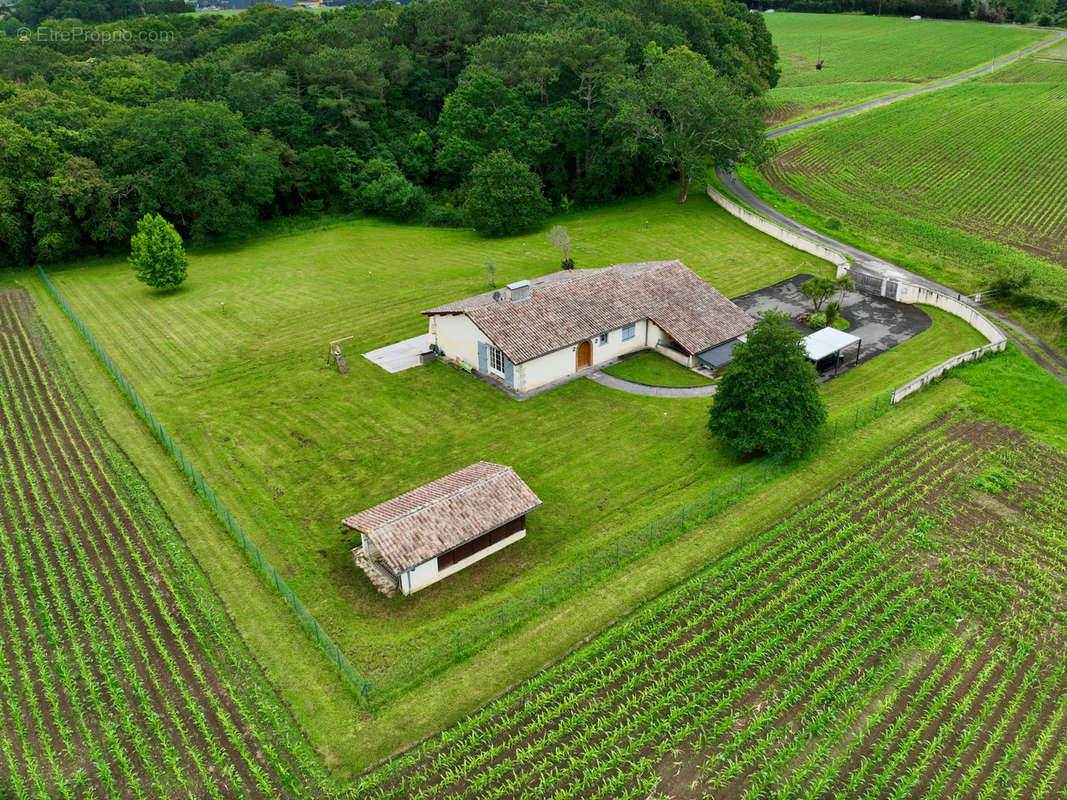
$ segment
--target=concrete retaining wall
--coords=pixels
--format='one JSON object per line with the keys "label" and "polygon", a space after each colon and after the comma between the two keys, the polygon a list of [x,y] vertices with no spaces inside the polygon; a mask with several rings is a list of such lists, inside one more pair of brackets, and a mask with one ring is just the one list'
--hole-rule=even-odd
{"label": "concrete retaining wall", "polygon": [[839,277],[849,269],[850,263],[845,255],[783,227],[745,208],[727,197],[708,184],[707,189],[708,196],[730,214],[771,236],[795,248],[829,262],[835,266]]}
{"label": "concrete retaining wall", "polygon": [[[903,303],[932,305],[965,320],[988,339],[988,344],[954,356],[893,391],[891,402],[896,403],[923,387],[957,365],[979,358],[988,352],[1001,351],[1007,346],[1004,332],[975,308],[959,299],[925,286],[904,281],[892,276],[885,276],[896,283],[896,300]],[[706,192],[710,198],[732,215],[782,242],[833,264],[838,278],[851,270],[850,261],[841,253],[791,231],[743,207],[709,185]],[[883,291],[886,284],[883,280]]]}

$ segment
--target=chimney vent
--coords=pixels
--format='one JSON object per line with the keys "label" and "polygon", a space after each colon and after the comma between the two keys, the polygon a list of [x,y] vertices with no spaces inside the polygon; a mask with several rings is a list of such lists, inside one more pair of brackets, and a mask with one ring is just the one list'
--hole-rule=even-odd
{"label": "chimney vent", "polygon": [[532,295],[530,282],[527,280],[523,280],[507,285],[506,290],[507,297],[510,302],[518,302],[529,299]]}

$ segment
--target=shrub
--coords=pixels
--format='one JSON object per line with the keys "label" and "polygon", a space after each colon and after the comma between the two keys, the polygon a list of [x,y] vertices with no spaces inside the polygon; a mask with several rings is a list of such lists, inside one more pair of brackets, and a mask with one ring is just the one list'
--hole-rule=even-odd
{"label": "shrub", "polygon": [[831,215],[824,220],[824,225],[827,229],[836,230],[840,229],[842,227],[842,223],[840,219]]}
{"label": "shrub", "polygon": [[517,234],[537,227],[548,215],[550,207],[542,192],[541,180],[507,151],[497,151],[481,159],[471,171],[465,207],[467,218],[476,231],[487,236],[499,236]]}
{"label": "shrub", "polygon": [[463,225],[464,221],[462,212],[453,206],[447,204],[443,205],[434,204],[429,209],[426,219],[426,224],[430,226],[439,227],[459,227]]}
{"label": "shrub", "polygon": [[826,313],[822,312],[814,312],[805,317],[805,324],[814,330],[819,330],[827,326],[828,322]]}
{"label": "shrub", "polygon": [[406,221],[423,213],[429,204],[429,198],[424,189],[413,184],[400,171],[395,163],[381,159],[373,159],[368,162],[359,177],[359,186],[357,193],[359,204],[366,213],[377,215],[396,221]]}

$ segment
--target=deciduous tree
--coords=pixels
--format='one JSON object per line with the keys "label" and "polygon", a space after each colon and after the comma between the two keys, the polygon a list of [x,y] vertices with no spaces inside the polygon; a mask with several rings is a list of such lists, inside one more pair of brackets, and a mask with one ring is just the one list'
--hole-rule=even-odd
{"label": "deciduous tree", "polygon": [[686,201],[691,180],[702,176],[706,168],[724,166],[746,154],[751,161],[759,162],[771,152],[763,134],[763,124],[757,103],[715,72],[704,57],[683,46],[672,48],[660,60],[650,64],[636,78],[617,83],[615,97],[618,108],[615,122],[628,131],[631,148],[635,150],[642,141],[654,142],[659,161],[672,167],[679,178],[679,203]]}
{"label": "deciduous tree", "polygon": [[798,332],[782,312],[766,312],[747,336],[747,341],[736,346],[733,352],[734,357],[721,382],[709,414],[709,428],[741,455],[764,453],[791,459],[799,457],[816,443],[818,428],[826,421],[827,413],[817,389],[815,369],[807,360]]}
{"label": "deciduous tree", "polygon": [[138,222],[136,232],[131,238],[131,252],[129,261],[140,281],[154,288],[165,290],[177,289],[186,278],[188,263],[180,235],[173,226],[158,214],[147,214]]}
{"label": "deciduous tree", "polygon": [[473,227],[483,235],[498,236],[514,234],[529,230],[540,224],[549,213],[549,205],[543,195],[541,180],[508,151],[497,151],[483,158],[471,171],[465,211]]}

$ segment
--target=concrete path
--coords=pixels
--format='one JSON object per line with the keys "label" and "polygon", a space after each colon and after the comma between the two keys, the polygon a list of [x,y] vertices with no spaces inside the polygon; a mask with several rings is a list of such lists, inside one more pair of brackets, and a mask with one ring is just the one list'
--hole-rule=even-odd
{"label": "concrete path", "polygon": [[420,364],[419,354],[429,350],[431,343],[431,338],[429,334],[424,334],[362,354],[366,358],[391,373],[396,373]]}
{"label": "concrete path", "polygon": [[651,386],[634,382],[619,378],[598,370],[585,376],[590,380],[607,387],[632,394],[655,397],[670,398],[696,398],[713,396],[717,390],[717,385],[712,384],[688,387],[669,387]]}
{"label": "concrete path", "polygon": [[[976,304],[956,290],[816,231],[781,213],[759,198],[741,183],[732,168],[717,170],[717,175],[727,189],[739,200],[761,215],[788,229],[792,230],[829,248],[843,252],[852,262],[853,268],[865,273],[899,278],[930,288],[948,295],[955,295],[961,300],[977,307],[1011,329],[1005,333],[1036,363],[1063,384],[1067,386],[1067,367],[1049,346],[1014,323],[1008,323],[1004,317]],[[991,67],[983,67],[943,81],[834,111],[769,131],[766,135],[770,139],[829,120],[841,117],[886,104],[908,97],[948,87],[989,72]],[[995,62],[996,68],[1008,64],[1064,38],[1067,32],[1059,33],[1029,48]],[[1057,364],[1064,368],[1062,373],[1048,360],[1042,357],[1020,340],[1019,335],[1040,348]]]}

